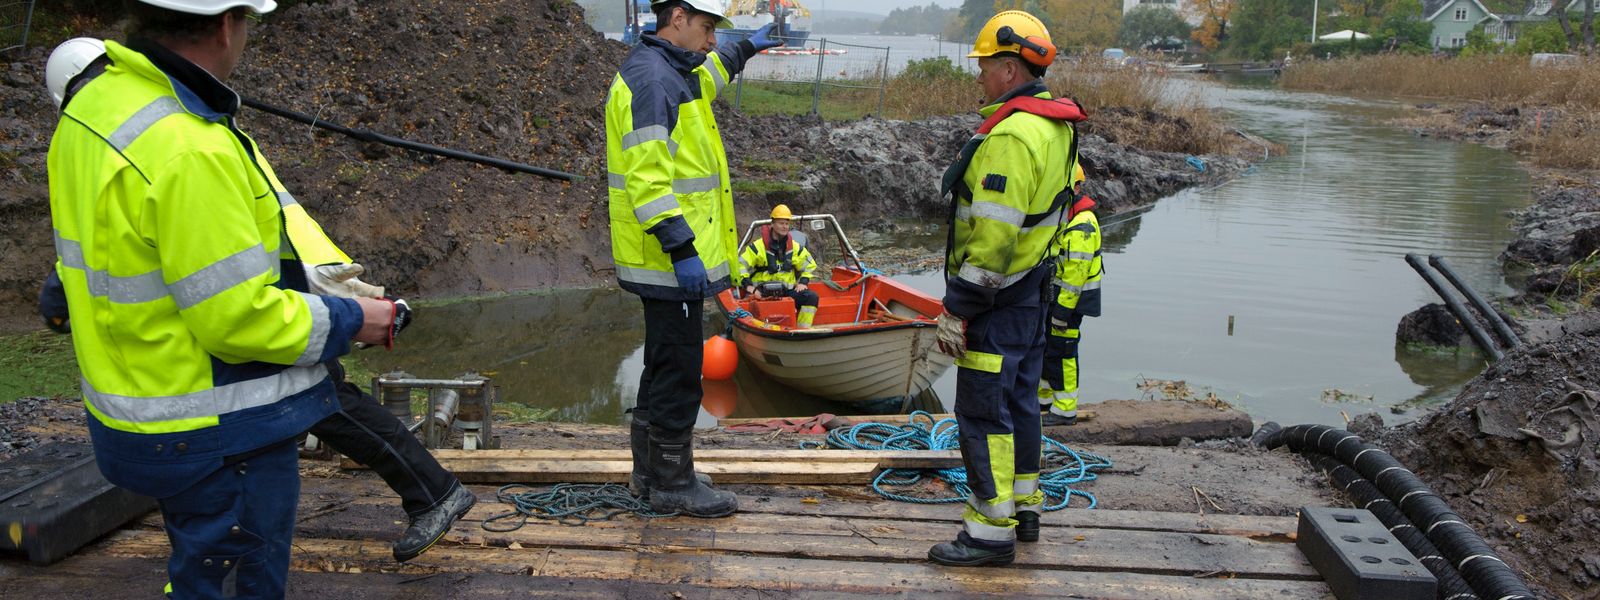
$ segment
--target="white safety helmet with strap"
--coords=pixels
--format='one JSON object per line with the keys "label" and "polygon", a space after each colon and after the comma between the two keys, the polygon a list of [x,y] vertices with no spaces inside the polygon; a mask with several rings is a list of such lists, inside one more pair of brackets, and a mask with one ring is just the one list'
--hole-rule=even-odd
{"label": "white safety helmet with strap", "polygon": [[46,68],[46,82],[49,93],[56,106],[60,108],[65,98],[67,85],[75,77],[81,73],[96,59],[105,54],[105,46],[102,40],[86,37],[68,39],[57,47],[48,58]]}
{"label": "white safety helmet with strap", "polygon": [[[717,20],[715,27],[719,29],[728,29],[734,26],[725,14],[725,10],[717,0],[679,0],[683,5],[696,11],[708,14]],[[652,11],[657,5],[673,0],[652,0]]]}
{"label": "white safety helmet with strap", "polygon": [[277,7],[276,0],[139,0],[141,3],[182,13],[202,15],[216,15],[236,7],[247,7],[259,14],[269,13]]}

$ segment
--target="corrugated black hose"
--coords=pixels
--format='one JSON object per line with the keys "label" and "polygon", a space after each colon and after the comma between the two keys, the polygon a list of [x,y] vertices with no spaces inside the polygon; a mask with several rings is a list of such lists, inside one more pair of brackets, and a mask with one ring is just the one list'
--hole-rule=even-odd
{"label": "corrugated black hose", "polygon": [[1534,595],[1522,580],[1475,531],[1419,478],[1382,449],[1363,442],[1359,437],[1344,430],[1322,425],[1306,424],[1270,431],[1266,424],[1252,440],[1268,449],[1286,445],[1296,452],[1315,452],[1329,455],[1353,469],[1362,477],[1368,480],[1414,524],[1418,527],[1459,572],[1480,598],[1498,600],[1535,599]]}

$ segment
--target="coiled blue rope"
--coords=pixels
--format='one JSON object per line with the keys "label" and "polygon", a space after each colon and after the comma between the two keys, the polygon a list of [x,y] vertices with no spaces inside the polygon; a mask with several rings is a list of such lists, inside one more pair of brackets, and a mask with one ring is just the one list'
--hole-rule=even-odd
{"label": "coiled blue rope", "polygon": [[[823,442],[802,441],[801,448],[826,447],[867,450],[947,450],[959,448],[959,430],[955,419],[936,420],[926,410],[911,413],[908,425],[898,425],[880,422],[859,423],[851,427],[831,430]],[[1113,464],[1110,459],[1093,453],[1077,451],[1054,439],[1043,437],[1042,466],[1056,464],[1061,466],[1041,470],[1039,484],[1046,497],[1043,510],[1053,511],[1068,507],[1074,495],[1086,499],[1090,509],[1098,504],[1093,494],[1071,487],[1075,484],[1097,480],[1096,470],[1110,469]],[[944,469],[886,469],[873,481],[873,489],[885,498],[909,503],[940,504],[965,502],[971,491],[964,466]],[[934,498],[907,495],[886,488],[915,486],[926,477],[933,477],[943,481],[956,491],[956,496]]]}
{"label": "coiled blue rope", "polygon": [[[620,514],[632,514],[643,518],[671,517],[679,513],[661,513],[653,511],[648,503],[630,493],[626,486],[612,483],[598,484],[581,484],[561,483],[544,492],[534,491],[534,487],[523,484],[507,484],[497,491],[497,499],[513,506],[513,510],[486,518],[480,526],[485,530],[495,532],[506,532],[518,530],[531,518],[554,520],[565,525],[582,525],[594,520],[608,520]],[[528,491],[514,491],[520,488]]]}

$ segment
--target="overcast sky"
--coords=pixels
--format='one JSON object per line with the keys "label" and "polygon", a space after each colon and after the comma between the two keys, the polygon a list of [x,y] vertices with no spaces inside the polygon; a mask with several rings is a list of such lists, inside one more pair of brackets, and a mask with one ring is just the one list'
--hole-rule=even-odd
{"label": "overcast sky", "polygon": [[[814,10],[844,10],[873,13],[887,15],[892,9],[914,6],[925,6],[931,2],[927,0],[802,0],[802,4]],[[935,0],[931,3],[947,8],[959,7],[961,3],[956,0]]]}

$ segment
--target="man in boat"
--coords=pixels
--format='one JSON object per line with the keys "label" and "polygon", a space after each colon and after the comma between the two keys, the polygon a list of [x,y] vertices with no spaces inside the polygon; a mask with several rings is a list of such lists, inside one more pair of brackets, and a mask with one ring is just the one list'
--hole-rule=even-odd
{"label": "man in boat", "polygon": [[109,67],[81,87],[65,105],[48,154],[50,202],[59,277],[74,321],[71,329],[96,460],[107,481],[158,500],[172,549],[167,566],[173,595],[177,597],[284,596],[299,485],[295,437],[338,410],[329,364],[350,350],[352,340],[372,344],[389,343],[403,314],[392,300],[314,295],[306,284],[285,217],[292,202],[256,144],[237,127],[239,96],[223,83],[240,63],[254,18],[277,7],[273,0],[143,0],[125,3],[131,18],[127,45],[105,42]]}
{"label": "man in boat", "polygon": [[[390,413],[359,386],[347,380],[341,364],[333,360],[327,364],[335,385],[340,409],[310,427],[309,431],[336,451],[374,469],[400,498],[410,524],[392,549],[396,561],[405,562],[428,550],[475,502],[475,497]],[[288,202],[281,207],[287,235],[300,270],[285,276],[285,280],[302,279],[312,294],[345,298],[388,299],[384,288],[361,281],[364,268],[344,254],[274,177],[270,182]],[[76,38],[63,43],[50,56],[46,70],[47,89],[58,108],[64,108],[71,98],[111,66],[102,41],[91,38]],[[40,311],[50,329],[70,334],[70,319],[64,288],[56,271],[52,268],[40,293]]]}
{"label": "man in boat", "polygon": [[946,268],[945,312],[939,317],[938,339],[941,350],[955,357],[958,370],[954,410],[959,426],[959,441],[971,491],[963,515],[964,527],[955,540],[931,547],[929,559],[947,565],[1001,565],[1013,562],[1015,541],[1036,541],[1043,495],[1039,488],[1041,425],[1036,393],[1044,356],[1046,307],[1052,276],[1051,247],[1073,197],[1068,178],[1077,155],[1074,123],[1085,119],[1082,110],[1070,99],[1054,99],[1041,80],[1056,54],[1047,30],[1035,16],[1022,11],[1004,11],[990,19],[980,31],[969,56],[980,59],[977,80],[988,102],[979,112],[987,118],[944,176],[941,187],[951,202]]}
{"label": "man in boat", "polygon": [[1074,201],[1067,216],[1068,222],[1057,241],[1057,256],[1054,301],[1049,307],[1049,336],[1046,342],[1043,373],[1038,393],[1043,426],[1072,426],[1077,418],[1078,390],[1078,351],[1081,323],[1085,317],[1098,317],[1101,313],[1100,283],[1103,273],[1101,251],[1101,234],[1097,218],[1094,212],[1095,202],[1080,191],[1084,177],[1081,165],[1075,165],[1073,172]]}
{"label": "man in boat", "polygon": [[740,254],[740,277],[745,294],[760,298],[766,297],[773,284],[782,284],[776,295],[792,298],[797,308],[796,328],[808,328],[812,326],[819,301],[817,293],[810,290],[807,286],[816,275],[817,265],[812,255],[806,247],[791,235],[793,214],[787,205],[779,204],[770,212],[771,224],[762,228],[761,234],[750,242]]}
{"label": "man in boat", "polygon": [[620,287],[641,297],[645,323],[644,367],[632,419],[633,474],[630,483],[636,494],[647,496],[654,510],[706,517],[722,517],[738,510],[735,494],[713,488],[693,471],[692,432],[701,396],[703,300],[731,286],[730,264],[739,250],[727,161],[710,103],[756,52],[779,45],[771,39],[771,25],[764,26],[747,40],[716,46],[715,29],[732,27],[713,0],[662,0],[651,4],[658,23],[627,56],[611,86],[605,108],[611,239]]}

